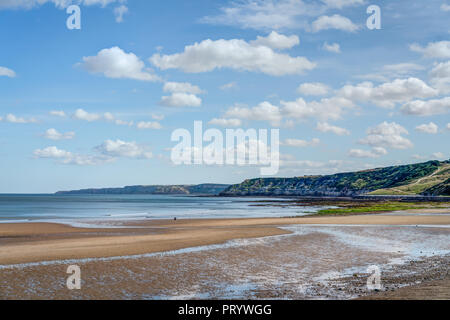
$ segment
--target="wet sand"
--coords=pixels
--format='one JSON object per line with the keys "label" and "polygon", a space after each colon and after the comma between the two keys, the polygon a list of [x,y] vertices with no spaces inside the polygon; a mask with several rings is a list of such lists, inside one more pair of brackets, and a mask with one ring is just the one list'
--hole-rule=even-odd
{"label": "wet sand", "polygon": [[[196,299],[235,298],[256,299],[260,298],[287,299],[350,299],[374,294],[364,289],[367,265],[381,265],[387,290],[394,290],[392,296],[386,294],[385,298],[392,299],[398,291],[399,296],[412,297],[403,286],[415,285],[419,282],[441,281],[448,273],[449,259],[440,253],[450,249],[450,214],[427,215],[367,215],[336,217],[271,218],[257,219],[153,220],[142,221],[109,222],[117,228],[77,228],[59,224],[44,223],[0,224],[0,299]],[[65,286],[67,265],[76,263],[82,267],[83,290],[70,292]],[[442,296],[447,290],[443,284],[428,288],[428,298]],[[394,259],[402,259],[402,264],[390,266]],[[408,261],[422,261],[421,265],[408,265]],[[410,277],[398,275],[409,271]],[[383,298],[382,291],[373,298]],[[332,279],[323,277],[331,273]],[[348,276],[349,272],[360,276]]]}
{"label": "wet sand", "polygon": [[416,216],[360,215],[359,216],[329,217],[275,218],[249,219],[218,219],[184,220],[171,221],[167,220],[159,220],[118,222],[118,228],[111,229],[93,228],[76,228],[60,224],[44,223],[32,223],[0,224],[0,265],[56,260],[120,256],[159,252],[187,248],[196,246],[216,244],[234,239],[255,238],[288,233],[277,226],[286,225],[450,225],[450,215],[434,216]]}

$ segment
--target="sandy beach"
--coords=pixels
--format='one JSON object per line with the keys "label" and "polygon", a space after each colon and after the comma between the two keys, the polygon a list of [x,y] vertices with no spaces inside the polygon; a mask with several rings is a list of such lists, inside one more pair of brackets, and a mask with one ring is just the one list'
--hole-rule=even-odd
{"label": "sandy beach", "polygon": [[[362,273],[359,285],[333,287],[330,282],[325,286],[323,276],[336,269],[344,272],[333,279],[345,279],[345,271],[357,266],[361,269],[368,262],[383,265],[404,256],[403,247],[408,247],[407,243],[417,241],[424,243],[431,237],[438,239],[445,250],[449,244],[445,242],[450,236],[450,216],[444,210],[428,211],[422,216],[416,212],[404,212],[396,214],[373,214],[346,216],[283,218],[230,219],[115,221],[106,227],[80,228],[54,223],[16,223],[0,224],[0,284],[4,288],[0,295],[2,299],[20,298],[41,299],[49,298],[64,299],[79,298],[83,299],[164,298],[205,298],[228,297],[219,287],[221,282],[210,283],[209,279],[223,278],[221,283],[233,283],[247,267],[249,273],[262,278],[254,281],[256,287],[243,294],[242,298],[290,298],[294,299],[311,298],[352,298],[371,295],[373,292],[362,292],[354,289],[365,285],[363,280],[368,277]],[[437,273],[425,282],[441,281],[440,285],[426,289],[428,297],[445,297],[448,292],[448,260],[432,261],[425,256],[421,272],[414,272],[422,277],[432,265],[439,265]],[[91,284],[76,294],[64,288],[65,269],[69,263],[83,264],[83,272],[97,285]],[[417,284],[415,279],[403,279],[404,283],[396,278],[388,288],[394,292],[386,296],[375,295],[374,298],[415,297],[405,292],[405,285]],[[267,285],[266,264],[272,263],[273,275],[286,282],[283,286]],[[101,273],[116,279],[110,283],[100,280],[107,291],[97,289]],[[403,244],[398,249],[391,250],[397,243],[395,237],[399,234],[406,233],[400,240]],[[30,282],[43,289],[29,292],[24,286]],[[223,268],[237,267],[225,277]],[[382,235],[380,242],[374,249],[371,242],[376,241],[378,235]],[[301,291],[294,283],[302,278],[303,283]],[[253,259],[253,265],[242,265],[247,259]],[[173,280],[180,278],[183,284],[182,288]],[[208,269],[199,261],[210,261]],[[157,255],[165,252],[178,252],[172,255]],[[191,249],[200,247],[204,249],[189,253]],[[143,287],[136,279],[140,279],[148,285]],[[355,248],[353,242],[362,242],[360,247]],[[200,284],[199,292],[189,295]],[[314,265],[304,267],[312,261],[321,267]],[[127,288],[125,295],[119,288]],[[214,293],[205,297],[206,292]],[[398,269],[388,271],[398,273]]]}

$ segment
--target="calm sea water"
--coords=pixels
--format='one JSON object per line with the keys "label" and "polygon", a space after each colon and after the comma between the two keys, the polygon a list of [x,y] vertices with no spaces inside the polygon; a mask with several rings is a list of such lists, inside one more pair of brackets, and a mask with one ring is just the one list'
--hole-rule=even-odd
{"label": "calm sea water", "polygon": [[155,195],[48,195],[0,195],[0,222],[80,220],[91,219],[99,220],[132,219],[195,218],[231,218],[254,217],[279,217],[305,215],[316,212],[320,207],[268,206],[256,206],[254,201],[267,200],[277,201],[276,199],[232,198]]}

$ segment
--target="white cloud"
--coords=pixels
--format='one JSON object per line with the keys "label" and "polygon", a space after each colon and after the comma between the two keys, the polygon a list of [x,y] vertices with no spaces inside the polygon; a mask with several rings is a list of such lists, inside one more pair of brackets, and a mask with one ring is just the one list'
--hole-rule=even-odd
{"label": "white cloud", "polygon": [[82,109],[77,109],[73,115],[72,117],[77,120],[81,120],[91,122],[103,120],[106,121],[111,122],[117,125],[123,125],[132,126],[134,122],[130,121],[125,121],[118,119],[116,119],[114,115],[110,112],[106,112],[102,114],[94,113],[90,113]]}
{"label": "white cloud", "polygon": [[248,28],[260,30],[273,30],[298,28],[302,26],[300,17],[308,16],[322,11],[317,5],[306,3],[302,0],[281,0],[277,1],[255,0],[246,0],[238,2],[232,2],[230,6],[221,8],[222,14],[215,16],[204,17],[201,21],[206,23],[236,26],[246,29]]}
{"label": "white cloud", "polygon": [[438,132],[438,127],[435,123],[431,122],[428,124],[423,124],[416,127],[416,130],[420,132],[431,134],[437,134]]}
{"label": "white cloud", "polygon": [[446,12],[450,11],[450,5],[443,3],[445,4],[442,4],[440,8],[442,12],[443,11]]}
{"label": "white cloud", "polygon": [[448,131],[449,129],[450,131],[450,123],[448,123],[446,127]]}
{"label": "white cloud", "polygon": [[410,45],[410,49],[413,51],[421,53],[426,57],[429,58],[450,59],[450,41],[441,41],[437,42],[430,42],[426,47],[422,47],[418,44],[414,44]]}
{"label": "white cloud", "polygon": [[66,113],[64,111],[58,110],[53,110],[55,111],[50,111],[49,114],[53,116],[62,117],[66,117]]}
{"label": "white cloud", "polygon": [[328,7],[332,8],[336,8],[341,9],[348,6],[353,6],[365,4],[367,2],[364,0],[322,0]]}
{"label": "white cloud", "polygon": [[100,73],[109,78],[120,79],[118,78],[131,79],[145,81],[160,81],[159,77],[145,69],[145,65],[134,53],[127,53],[118,47],[113,47],[108,49],[104,49],[98,52],[97,56],[83,57],[83,63],[80,64],[90,73]]}
{"label": "white cloud", "polygon": [[105,8],[108,4],[117,2],[125,4],[126,0],[0,0],[0,9],[30,9],[48,3],[52,3],[58,8],[65,8],[72,4],[82,5],[89,6],[94,5],[98,5]]}
{"label": "white cloud", "polygon": [[398,103],[409,101],[415,98],[428,98],[437,95],[438,91],[432,88],[418,78],[409,78],[407,79],[397,79],[392,82],[384,83],[376,87],[370,82],[364,82],[355,86],[351,85],[347,85],[340,89],[339,95],[353,101],[371,102],[378,106],[388,108],[392,108]]}
{"label": "white cloud", "polygon": [[288,49],[300,44],[300,40],[299,40],[298,36],[294,35],[290,36],[286,36],[278,33],[275,31],[273,31],[266,37],[257,36],[257,40],[250,41],[250,44],[254,46],[263,46],[268,47],[274,49]]}
{"label": "white cloud", "polygon": [[350,131],[344,128],[343,128],[336,126],[331,125],[326,122],[319,122],[317,125],[317,130],[326,133],[330,132],[340,136],[349,135],[350,135]]}
{"label": "white cloud", "polygon": [[304,83],[299,86],[297,90],[300,93],[305,95],[322,96],[328,94],[330,88],[326,85],[322,83],[316,83]]}
{"label": "white cloud", "polygon": [[433,115],[446,114],[450,112],[450,97],[446,97],[444,98],[425,101],[421,100],[415,100],[407,103],[402,106],[401,111],[404,114],[410,115],[429,116]]}
{"label": "white cloud", "polygon": [[278,53],[269,47],[260,45],[256,46],[240,39],[223,40],[225,39],[215,40],[208,39],[185,47],[184,52],[171,55],[165,55],[155,54],[149,59],[153,64],[162,70],[173,69],[180,69],[185,72],[190,73],[199,73],[212,71],[216,69],[227,68],[242,71],[260,72],[275,76],[279,76],[293,74],[302,74],[306,71],[314,69],[317,65],[304,57],[292,57],[286,54]]}
{"label": "white cloud", "polygon": [[315,1],[293,0],[242,0],[232,2],[227,6],[221,7],[221,14],[214,16],[210,16],[204,17],[201,21],[205,23],[234,26],[246,29],[248,28],[260,30],[272,30],[308,28],[308,18],[317,16],[329,10],[342,9],[348,6],[354,6],[364,4],[365,0],[331,0]]}
{"label": "white cloud", "polygon": [[275,126],[279,125],[282,119],[282,116],[279,107],[275,106],[268,102],[263,102],[258,105],[254,107],[250,108],[246,107],[236,106],[229,108],[225,114],[226,117],[230,118],[251,120],[260,121],[267,121],[271,123]]}
{"label": "white cloud", "polygon": [[403,127],[395,122],[389,123],[385,121],[377,126],[367,130],[367,137],[363,139],[359,140],[359,143],[372,146],[373,147],[389,148],[398,149],[405,149],[412,148],[413,146],[412,142],[403,136],[409,134],[407,130]]}
{"label": "white cloud", "polygon": [[56,130],[57,129],[52,128],[50,129],[49,129],[45,132],[44,137],[51,140],[69,140],[74,138],[76,133],[72,132],[61,133]]}
{"label": "white cloud", "polygon": [[323,46],[323,49],[330,52],[337,53],[341,53],[340,45],[337,43],[328,44],[326,41]]}
{"label": "white cloud", "polygon": [[36,158],[53,159],[58,160],[58,162],[63,164],[80,165],[96,165],[104,163],[113,161],[114,158],[102,156],[82,155],[76,154],[63,150],[59,149],[54,146],[43,149],[38,149],[34,151],[34,155]]}
{"label": "white cloud", "polygon": [[352,149],[348,152],[350,157],[359,158],[378,158],[388,153],[386,149],[381,147],[375,147],[370,150]]}
{"label": "white cloud", "polygon": [[102,117],[101,115],[94,113],[89,113],[82,109],[77,109],[73,115],[73,118],[78,120],[82,120],[90,122],[96,121],[101,119]]}
{"label": "white cloud", "polygon": [[316,146],[320,144],[320,139],[315,138],[310,141],[303,140],[299,139],[286,139],[282,144],[282,145],[292,147],[303,147]]}
{"label": "white cloud", "polygon": [[450,93],[450,61],[449,61],[441,63],[437,64],[436,64],[430,72],[429,77],[430,75],[430,81],[433,86],[437,89],[438,89],[441,94],[445,94]]}
{"label": "white cloud", "polygon": [[101,145],[96,147],[95,150],[106,156],[115,157],[135,158],[140,159],[149,159],[153,157],[152,153],[142,146],[139,145],[135,142],[125,142],[121,140],[107,140]]}
{"label": "white cloud", "polygon": [[238,127],[242,125],[242,121],[240,119],[236,119],[232,118],[231,119],[219,118],[215,118],[211,120],[210,119],[209,124],[224,127]]}
{"label": "white cloud", "polygon": [[312,32],[318,32],[324,30],[334,29],[339,30],[350,32],[355,32],[360,28],[349,19],[338,14],[336,14],[332,16],[321,16],[313,22],[311,26]]}
{"label": "white cloud", "polygon": [[167,82],[164,84],[163,91],[166,92],[170,92],[172,93],[177,92],[186,93],[197,94],[201,94],[205,92],[197,86],[186,82],[180,83],[182,82]]}
{"label": "white cloud", "polygon": [[155,121],[151,121],[147,122],[142,121],[138,123],[137,126],[138,129],[161,129],[162,127],[160,123]]}
{"label": "white cloud", "polygon": [[114,13],[116,18],[116,22],[119,23],[123,22],[124,21],[123,16],[128,13],[129,10],[127,6],[123,5],[119,6],[114,9]]}
{"label": "white cloud", "polygon": [[0,76],[4,76],[8,77],[13,78],[16,76],[16,73],[12,70],[8,68],[0,66]]}
{"label": "white cloud", "polygon": [[159,121],[161,121],[165,119],[165,116],[161,114],[153,114],[151,115],[152,119]]}
{"label": "white cloud", "polygon": [[4,118],[0,118],[0,121],[5,121],[11,123],[20,124],[35,123],[38,121],[34,118],[32,118],[26,119],[22,117],[19,117],[13,114],[7,114]]}
{"label": "white cloud", "polygon": [[269,102],[265,101],[252,108],[237,105],[228,109],[225,114],[225,117],[230,118],[243,119],[255,121],[267,121],[273,126],[279,126],[284,118],[287,124],[291,125],[293,120],[305,120],[311,118],[315,118],[323,120],[331,119],[335,120],[341,118],[346,109],[353,108],[354,106],[352,102],[344,98],[334,97],[332,98],[327,98],[316,101],[306,102],[304,99],[300,98],[294,101],[280,101],[281,107],[274,105]]}
{"label": "white cloud", "polygon": [[176,93],[172,93],[172,95],[168,96],[163,96],[160,102],[161,105],[169,107],[200,107],[202,103],[202,99],[193,94],[184,93],[178,92],[174,92]]}
{"label": "white cloud", "polygon": [[407,77],[425,69],[423,66],[413,63],[399,63],[397,64],[391,64],[383,66],[380,71],[373,73],[357,76],[357,78],[376,81],[381,82],[387,82],[393,79]]}
{"label": "white cloud", "polygon": [[294,101],[287,102],[281,101],[283,115],[288,119],[293,119],[302,120],[310,118],[315,118],[323,120],[333,119],[334,120],[340,119],[345,111],[354,107],[353,102],[347,99],[339,97],[333,97],[331,98],[324,98],[318,101],[314,101],[306,102],[304,99],[300,98]]}
{"label": "white cloud", "polygon": [[433,158],[438,159],[445,159],[446,157],[444,153],[440,152],[435,152],[437,153],[433,153],[432,156]]}
{"label": "white cloud", "polygon": [[229,90],[237,87],[237,86],[236,82],[229,82],[231,83],[227,83],[221,86],[220,87],[221,90],[226,91],[224,90]]}
{"label": "white cloud", "polygon": [[34,151],[34,155],[40,158],[68,158],[72,156],[72,153],[68,152],[64,150],[61,150],[54,146],[52,147],[48,147],[44,149],[38,149]]}

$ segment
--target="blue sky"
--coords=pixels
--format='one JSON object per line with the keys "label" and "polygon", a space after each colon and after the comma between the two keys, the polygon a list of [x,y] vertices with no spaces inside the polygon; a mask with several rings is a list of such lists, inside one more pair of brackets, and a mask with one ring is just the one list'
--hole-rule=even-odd
{"label": "blue sky", "polygon": [[[296,176],[340,172],[397,164],[449,158],[448,141],[450,134],[450,2],[445,0],[418,1],[334,0],[227,1],[51,0],[0,0],[0,193],[53,192],[57,190],[142,184],[181,184],[209,182],[237,183],[245,179],[259,176],[259,166],[174,166],[170,159],[171,134],[177,127],[192,130],[195,119],[203,121],[205,128],[267,128],[280,128],[281,167],[278,176]],[[73,3],[81,7],[81,30],[70,30],[65,26],[68,15],[65,9]],[[368,5],[378,5],[381,10],[381,30],[369,30],[366,25]]]}

